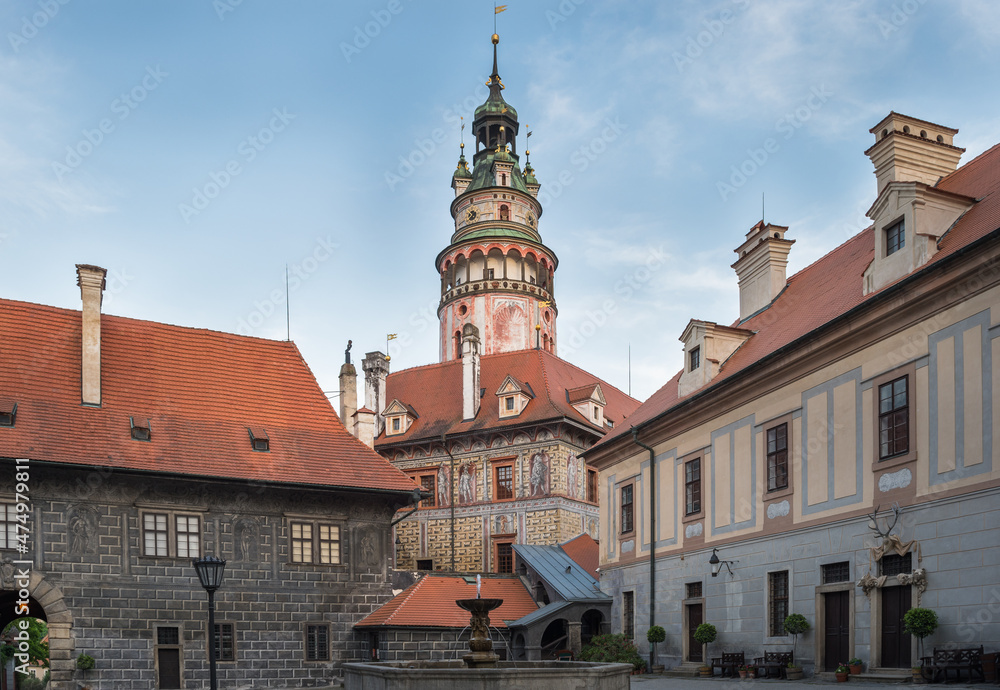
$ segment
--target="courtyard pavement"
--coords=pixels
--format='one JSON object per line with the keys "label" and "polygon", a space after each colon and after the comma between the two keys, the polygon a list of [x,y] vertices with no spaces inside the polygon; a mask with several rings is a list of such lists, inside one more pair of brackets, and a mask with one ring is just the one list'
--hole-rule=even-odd
{"label": "courtyard pavement", "polygon": [[[631,687],[637,690],[678,690],[688,688],[699,690],[752,690],[756,687],[765,685],[774,686],[774,690],[785,688],[789,690],[839,685],[835,680],[823,680],[812,678],[795,681],[775,679],[751,679],[695,678],[680,678],[649,674],[631,676]],[[902,685],[913,686],[909,680],[897,683],[873,682],[850,678],[844,688],[886,688]],[[970,684],[965,682],[948,684],[948,688],[985,688],[991,686],[980,683]]]}

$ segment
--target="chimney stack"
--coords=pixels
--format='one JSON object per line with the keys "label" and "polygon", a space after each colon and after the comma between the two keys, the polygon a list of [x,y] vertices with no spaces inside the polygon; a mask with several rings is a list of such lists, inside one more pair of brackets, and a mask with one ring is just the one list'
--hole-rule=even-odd
{"label": "chimney stack", "polygon": [[386,405],[386,379],[389,372],[389,358],[384,354],[378,351],[367,353],[362,363],[362,367],[365,374],[365,407],[375,413],[375,425],[374,436],[378,436],[383,430],[386,423],[382,413]]}
{"label": "chimney stack", "polygon": [[375,423],[377,416],[373,411],[363,407],[353,414],[353,427],[355,431],[355,436],[366,445],[372,448],[374,447]]}
{"label": "chimney stack", "polygon": [[787,258],[794,240],[783,239],[788,227],[766,224],[761,220],[747,233],[745,242],[735,250],[739,258],[732,266],[737,272],[740,292],[740,320],[742,321],[770,304],[784,288],[786,284]]}
{"label": "chimney stack", "polygon": [[358,408],[357,401],[357,374],[355,366],[351,362],[350,352],[353,341],[349,341],[345,353],[345,362],[342,366],[339,376],[340,392],[340,404],[339,409],[341,421],[352,435],[359,436],[355,426],[356,419],[355,414]]}
{"label": "chimney stack", "polygon": [[875,168],[878,195],[891,181],[920,182],[933,187],[943,177],[956,170],[960,159],[965,149],[953,146],[953,138],[957,130],[896,113],[891,113],[869,131],[875,135],[876,143],[865,152],[870,158]]}
{"label": "chimney stack", "polygon": [[84,405],[101,406],[101,307],[105,284],[106,269],[86,264],[76,265],[82,300],[82,321],[81,400]]}
{"label": "chimney stack", "polygon": [[480,394],[480,346],[479,331],[477,327],[470,323],[466,323],[463,327],[462,336],[463,402],[463,420],[469,420],[475,418],[479,411],[481,399]]}

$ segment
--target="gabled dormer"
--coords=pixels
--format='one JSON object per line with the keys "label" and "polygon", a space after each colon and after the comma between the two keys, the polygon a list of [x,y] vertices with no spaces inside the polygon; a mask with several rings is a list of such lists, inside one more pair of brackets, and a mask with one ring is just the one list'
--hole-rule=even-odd
{"label": "gabled dormer", "polygon": [[604,410],[606,403],[600,385],[595,383],[572,389],[567,389],[567,399],[570,404],[594,425],[603,427],[605,423]]}
{"label": "gabled dormer", "polygon": [[753,334],[751,330],[721,326],[715,323],[696,320],[691,320],[679,339],[684,345],[684,369],[678,384],[678,395],[683,397],[709,383],[718,373],[725,361]]}
{"label": "gabled dormer", "polygon": [[874,164],[877,181],[877,198],[866,214],[873,222],[875,236],[874,257],[863,276],[863,294],[870,294],[900,279],[927,263],[937,251],[940,239],[961,215],[975,203],[975,199],[935,188],[936,182],[956,169],[963,149],[954,146],[952,142],[957,130],[891,112],[886,118],[872,129],[877,142],[866,151]]}
{"label": "gabled dormer", "polygon": [[528,384],[519,381],[512,376],[508,375],[496,393],[499,405],[499,415],[501,419],[518,417],[535,395]]}
{"label": "gabled dormer", "polygon": [[389,406],[384,410],[383,415],[386,420],[386,436],[391,436],[404,434],[418,417],[414,409],[401,403],[398,399],[393,399]]}

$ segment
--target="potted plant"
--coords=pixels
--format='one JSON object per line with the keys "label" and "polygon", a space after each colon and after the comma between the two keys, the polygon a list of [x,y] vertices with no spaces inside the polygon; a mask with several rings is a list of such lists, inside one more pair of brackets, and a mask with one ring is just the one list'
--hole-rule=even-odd
{"label": "potted plant", "polygon": [[707,677],[712,675],[712,668],[708,663],[709,659],[708,654],[708,645],[716,640],[717,636],[717,630],[714,625],[707,623],[703,623],[698,626],[693,635],[694,639],[703,645],[703,663],[699,670],[701,676]]}
{"label": "potted plant", "polygon": [[747,677],[748,673],[748,667],[744,664],[745,665],[740,665],[738,668],[739,675],[741,679]]}
{"label": "potted plant", "polygon": [[800,680],[803,674],[801,666],[798,662],[797,647],[797,637],[810,629],[810,625],[807,619],[801,614],[791,613],[785,619],[783,624],[785,631],[793,636],[793,662],[789,664],[786,674],[786,678],[790,680]]}
{"label": "potted plant", "polygon": [[835,671],[836,680],[839,682],[845,682],[848,680],[849,672],[849,667],[845,664],[841,662],[837,667]]}
{"label": "potted plant", "polygon": [[747,674],[748,678],[753,679],[757,678],[757,667],[751,664],[747,666]]}
{"label": "potted plant", "polygon": [[[918,638],[919,657],[923,658],[923,651],[922,646],[924,638],[932,634],[938,626],[938,619],[936,614],[933,610],[925,608],[911,608],[903,615],[904,632],[914,636]],[[917,665],[911,669],[913,683],[924,683],[921,666]]]}
{"label": "potted plant", "polygon": [[862,662],[860,658],[854,657],[847,662],[849,667],[850,673],[853,675],[860,674],[862,670]]}
{"label": "potted plant", "polygon": [[650,659],[650,673],[657,673],[663,671],[663,665],[656,665],[656,644],[665,641],[665,631],[663,627],[656,625],[649,627],[646,635],[647,641],[651,644]]}

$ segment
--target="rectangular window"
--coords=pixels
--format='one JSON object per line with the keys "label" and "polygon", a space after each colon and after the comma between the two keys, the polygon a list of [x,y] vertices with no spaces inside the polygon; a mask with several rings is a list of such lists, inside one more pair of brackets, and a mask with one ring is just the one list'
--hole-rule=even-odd
{"label": "rectangular window", "polygon": [[500,465],[495,467],[496,500],[510,500],[514,498],[513,483],[513,466],[509,464],[505,465]]}
{"label": "rectangular window", "polygon": [[904,555],[892,554],[884,555],[879,562],[879,575],[891,576],[903,573],[910,573],[912,570],[912,554],[908,553]]}
{"label": "rectangular window", "polygon": [[420,571],[429,571],[433,570],[433,559],[416,559],[416,569]]}
{"label": "rectangular window", "polygon": [[700,367],[700,346],[693,348],[689,351],[689,371],[694,371]]}
{"label": "rectangular window", "polygon": [[179,645],[180,641],[179,628],[175,627],[159,627],[157,630],[157,645]]}
{"label": "rectangular window", "polygon": [[634,485],[630,484],[621,488],[621,533],[627,533],[632,532],[634,528],[633,495],[633,491]]}
{"label": "rectangular window", "polygon": [[623,632],[628,639],[634,639],[634,619],[635,615],[634,604],[634,592],[627,591],[623,593]]}
{"label": "rectangular window", "polygon": [[822,584],[828,584],[849,581],[851,580],[849,562],[845,561],[831,564],[826,564],[822,566]]}
{"label": "rectangular window", "polygon": [[908,377],[904,376],[879,386],[879,456],[881,460],[908,453],[909,447],[909,416],[908,393],[907,387]]}
{"label": "rectangular window", "polygon": [[176,520],[177,557],[182,558],[197,558],[200,554],[200,518],[196,516],[185,516],[177,515]]}
{"label": "rectangular window", "polygon": [[227,623],[215,624],[215,642],[214,647],[215,657],[217,661],[235,661],[235,640],[234,625]]}
{"label": "rectangular window", "polygon": [[428,474],[420,476],[420,485],[423,490],[430,493],[429,497],[422,500],[420,503],[420,508],[431,508],[436,506],[436,476],[433,474]]}
{"label": "rectangular window", "polygon": [[313,525],[309,523],[292,522],[290,526],[291,532],[291,559],[293,563],[311,563],[313,560]]}
{"label": "rectangular window", "polygon": [[905,246],[905,230],[904,221],[901,220],[885,229],[886,255],[887,257]]}
{"label": "rectangular window", "polygon": [[496,573],[513,573],[513,553],[512,544],[508,542],[496,543]]}
{"label": "rectangular window", "polygon": [[690,599],[701,598],[703,595],[703,588],[701,582],[686,583],[686,598]]}
{"label": "rectangular window", "polygon": [[306,625],[306,631],[305,654],[307,661],[328,661],[330,658],[329,635],[329,625]]}
{"label": "rectangular window", "polygon": [[783,423],[777,426],[767,430],[767,457],[768,479],[768,491],[773,491],[788,488],[787,428],[787,423]]}
{"label": "rectangular window", "polygon": [[168,556],[168,514],[145,513],[143,517],[144,543],[144,556]]}
{"label": "rectangular window", "polygon": [[592,410],[593,418],[595,421],[599,421],[600,413],[599,408],[595,405]]}
{"label": "rectangular window", "polygon": [[485,269],[484,278],[485,279],[489,280],[493,280],[494,278],[494,269],[492,268],[487,268],[489,269]]}
{"label": "rectangular window", "polygon": [[685,463],[685,483],[686,505],[686,515],[692,515],[701,512],[701,486],[700,457]]}
{"label": "rectangular window", "polygon": [[338,526],[330,525],[319,525],[319,563],[324,564],[340,564],[340,531]]}
{"label": "rectangular window", "polygon": [[12,549],[16,548],[18,544],[17,535],[17,513],[15,504],[0,504],[0,517],[3,521],[2,527],[0,527],[0,549]]}
{"label": "rectangular window", "polygon": [[587,502],[598,503],[598,471],[589,469],[587,471]]}
{"label": "rectangular window", "polygon": [[395,431],[399,431],[400,429],[400,418],[398,417],[393,417],[392,422],[392,430]]}
{"label": "rectangular window", "polygon": [[515,408],[515,400],[513,396],[509,396],[505,398],[505,406],[507,411],[513,411]]}
{"label": "rectangular window", "polygon": [[778,636],[786,636],[784,621],[789,614],[788,605],[789,601],[788,592],[788,571],[768,572],[769,596],[769,635],[773,637]]}

